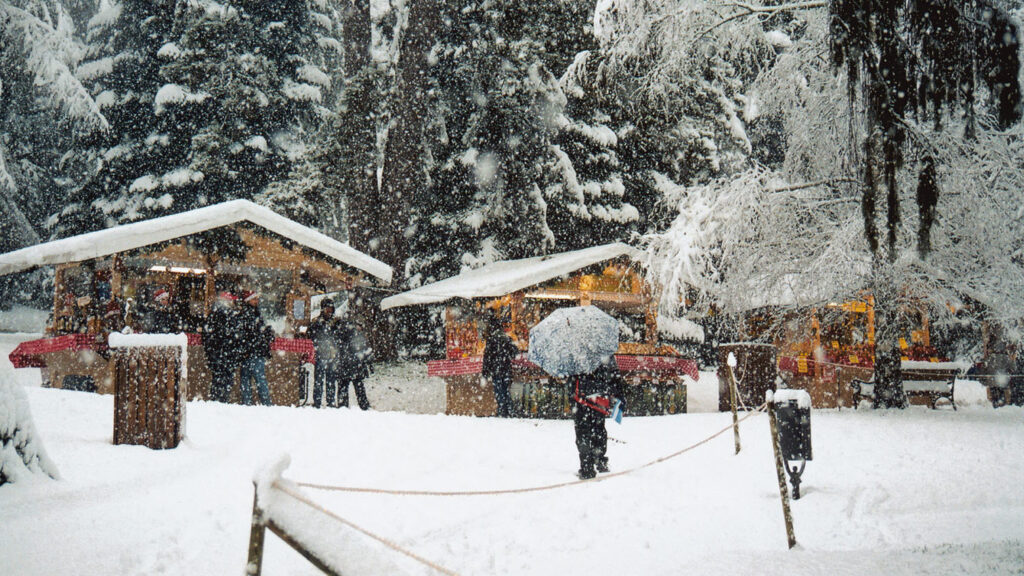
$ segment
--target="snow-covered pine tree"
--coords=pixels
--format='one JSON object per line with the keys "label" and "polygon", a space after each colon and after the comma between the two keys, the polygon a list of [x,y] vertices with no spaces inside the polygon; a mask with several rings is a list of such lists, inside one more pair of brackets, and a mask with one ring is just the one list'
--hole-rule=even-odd
{"label": "snow-covered pine tree", "polygon": [[543,11],[529,4],[487,1],[443,6],[443,25],[433,75],[437,84],[438,103],[430,132],[430,186],[416,203],[414,244],[410,272],[413,284],[444,278],[461,270],[499,259],[526,257],[560,249],[549,224],[550,202],[563,200],[555,183],[563,176],[557,165],[566,160],[553,143],[566,101],[548,64],[565,67],[585,43],[583,21],[576,16],[581,7],[562,2],[548,3]]}
{"label": "snow-covered pine tree", "polygon": [[[604,0],[595,7],[593,31],[600,47],[578,56],[561,81],[569,102],[559,140],[574,168],[578,189],[569,180],[565,190],[578,200],[570,205],[584,217],[565,219],[577,228],[590,229],[610,239],[622,239],[632,232],[650,232],[663,227],[672,215],[666,201],[678,183],[697,184],[743,168],[752,149],[747,129],[755,106],[745,95],[745,85],[772,56],[769,43],[742,25],[713,30],[714,12],[704,3],[637,3],[630,0]],[[660,18],[653,26],[649,21],[652,11],[668,10],[681,15],[677,18]],[[578,209],[580,198],[594,206]]]}
{"label": "snow-covered pine tree", "polygon": [[[604,73],[603,62],[599,53],[588,50],[579,53],[560,80],[560,85],[568,103],[559,119],[558,131],[554,144],[560,178],[545,190],[549,205],[549,223],[560,249],[579,249],[603,242],[629,239],[632,233],[643,231],[645,218],[633,204],[626,200],[627,195],[636,196],[636,185],[627,191],[627,182],[634,184],[645,179],[635,177],[633,171],[621,161],[618,152],[619,138],[615,128],[617,120],[622,120],[624,109],[618,87]],[[650,187],[642,187],[644,191],[651,192]]]}
{"label": "snow-covered pine tree", "polygon": [[[0,3],[0,227],[7,232],[0,237],[0,253],[37,243],[45,229],[45,220],[59,205],[73,172],[70,168],[76,144],[107,128],[107,121],[88,92],[74,76],[72,70],[82,56],[82,47],[73,35],[74,26],[58,1],[23,0]],[[13,277],[0,280],[0,300],[9,305],[13,298],[24,300],[41,295],[42,275],[34,274],[32,278]]]}
{"label": "snow-covered pine tree", "polygon": [[[87,26],[85,59],[76,70],[76,75],[86,86],[110,123],[110,131],[106,138],[84,142],[79,151],[83,175],[52,220],[52,233],[60,238],[139,218],[149,191],[142,177],[153,172],[169,152],[170,137],[162,128],[154,111],[154,101],[163,81],[160,75],[161,56],[170,57],[173,51],[174,2],[161,1],[126,0],[122,2],[104,1]],[[159,181],[155,181],[153,188],[159,188]]]}
{"label": "snow-covered pine tree", "polygon": [[[338,44],[320,40],[332,36],[335,16],[328,3],[262,2],[140,2],[129,0],[100,12],[92,21],[90,35],[94,56],[79,72],[93,83],[93,91],[111,119],[115,141],[96,148],[98,169],[58,221],[58,233],[63,235],[170,212],[178,212],[234,198],[258,199],[307,221],[316,219],[315,210],[288,186],[267,190],[268,184],[285,180],[294,165],[303,157],[323,118],[330,113],[322,104],[333,95],[334,83],[327,72]],[[293,176],[301,186],[310,180],[300,172]]]}

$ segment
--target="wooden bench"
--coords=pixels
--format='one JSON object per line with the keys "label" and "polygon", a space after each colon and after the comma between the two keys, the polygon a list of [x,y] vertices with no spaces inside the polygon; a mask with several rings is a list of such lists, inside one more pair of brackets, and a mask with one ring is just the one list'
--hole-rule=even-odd
{"label": "wooden bench", "polygon": [[[903,389],[908,398],[926,398],[931,408],[935,410],[940,399],[948,400],[953,409],[957,410],[954,398],[955,380],[962,368],[947,362],[943,363],[932,363],[936,366],[925,366],[926,362],[913,362],[911,366],[902,369]],[[874,382],[856,379],[850,381],[850,387],[853,393],[853,403],[856,410],[862,400],[874,400]]]}

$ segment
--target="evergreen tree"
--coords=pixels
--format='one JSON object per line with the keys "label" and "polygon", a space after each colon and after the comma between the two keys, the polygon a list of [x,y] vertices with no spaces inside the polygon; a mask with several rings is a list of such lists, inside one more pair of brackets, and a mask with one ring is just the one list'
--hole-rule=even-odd
{"label": "evergreen tree", "polygon": [[84,66],[98,100],[109,109],[115,141],[102,143],[93,150],[99,169],[76,194],[76,201],[60,220],[58,232],[63,235],[142,218],[190,209],[234,198],[255,199],[308,222],[317,220],[316,211],[305,199],[304,185],[316,189],[309,169],[297,168],[329,110],[322,103],[334,97],[334,84],[327,70],[334,63],[338,46],[331,5],[289,1],[216,3],[140,2],[128,0],[93,19],[90,37],[94,58]]}
{"label": "evergreen tree", "polygon": [[430,127],[429,183],[415,204],[413,260],[409,263],[414,283],[435,280],[498,259],[526,257],[560,249],[550,223],[552,202],[561,202],[564,196],[558,183],[564,176],[558,165],[567,161],[554,142],[566,100],[549,66],[565,67],[586,43],[586,30],[578,17],[582,7],[562,2],[545,4],[545,11],[531,4],[489,0],[443,6],[442,27],[433,73],[438,97]]}

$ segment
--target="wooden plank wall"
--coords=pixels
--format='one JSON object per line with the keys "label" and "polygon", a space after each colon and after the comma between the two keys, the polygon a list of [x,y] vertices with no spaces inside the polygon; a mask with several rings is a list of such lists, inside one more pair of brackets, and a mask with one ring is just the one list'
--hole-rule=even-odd
{"label": "wooden plank wall", "polygon": [[175,347],[154,347],[150,348],[121,348],[113,350],[115,386],[114,444],[128,444],[143,445],[153,449],[175,448],[183,437],[184,405],[182,394],[180,349]]}

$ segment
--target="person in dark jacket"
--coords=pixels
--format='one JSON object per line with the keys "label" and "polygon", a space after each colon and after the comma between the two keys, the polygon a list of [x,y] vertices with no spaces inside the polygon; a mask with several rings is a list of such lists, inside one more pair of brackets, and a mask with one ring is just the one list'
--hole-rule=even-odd
{"label": "person in dark jacket", "polygon": [[155,292],[153,297],[154,307],[146,313],[144,324],[144,331],[148,333],[176,333],[180,331],[180,324],[178,316],[174,312],[171,307],[171,295],[166,289],[160,289]]}
{"label": "person in dark jacket", "polygon": [[326,298],[320,302],[321,313],[311,321],[306,334],[313,342],[315,353],[315,371],[313,391],[313,406],[319,408],[324,401],[329,408],[335,404],[337,385],[340,375],[340,360],[342,352],[339,327],[340,320],[334,317],[335,311],[333,300]]}
{"label": "person in dark jacket", "polygon": [[363,410],[368,410],[370,406],[365,389],[364,381],[370,374],[370,361],[372,352],[366,339],[358,328],[354,324],[344,321],[338,321],[338,341],[341,346],[341,353],[339,359],[338,382],[338,398],[337,407],[348,407],[349,403],[348,389],[350,384],[354,388],[358,405]]}
{"label": "person in dark jacket", "polygon": [[271,343],[274,337],[273,331],[262,318],[259,308],[259,300],[257,292],[247,291],[242,294],[242,303],[238,311],[238,327],[240,368],[239,373],[239,385],[243,404],[252,405],[251,385],[255,383],[261,404],[267,406],[271,405],[269,390],[265,372],[266,359],[270,356]]}
{"label": "person in dark jacket", "polygon": [[235,372],[239,364],[237,337],[238,315],[234,307],[235,295],[225,291],[219,294],[217,299],[204,327],[203,344],[208,366],[211,373],[210,399],[219,402],[229,402]]}
{"label": "person in dark jacket", "polygon": [[624,403],[623,396],[624,380],[613,357],[608,357],[591,373],[569,377],[570,392],[574,400],[574,415],[576,442],[581,467],[577,474],[580,479],[590,479],[595,477],[597,472],[608,472],[606,417],[610,414],[615,400]]}
{"label": "person in dark jacket", "polygon": [[509,390],[512,379],[512,360],[519,354],[519,350],[510,337],[506,334],[500,321],[493,318],[488,322],[488,333],[485,345],[481,375],[491,381],[494,391],[498,417],[511,417],[511,401]]}

